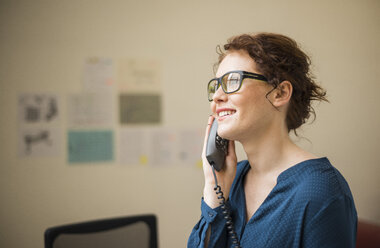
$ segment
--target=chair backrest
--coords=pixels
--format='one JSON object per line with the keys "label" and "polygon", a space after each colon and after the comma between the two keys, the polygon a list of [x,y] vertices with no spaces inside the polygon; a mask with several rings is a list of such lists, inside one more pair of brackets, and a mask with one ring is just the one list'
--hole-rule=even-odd
{"label": "chair backrest", "polygon": [[89,247],[94,248],[158,248],[157,231],[157,221],[155,215],[141,215],[139,216],[133,216],[121,217],[109,219],[97,220],[79,223],[57,226],[48,228],[45,232],[45,248],[85,248]]}
{"label": "chair backrest", "polygon": [[359,220],[358,223],[357,229],[357,233],[356,248],[380,248],[380,225],[379,225],[361,220]]}

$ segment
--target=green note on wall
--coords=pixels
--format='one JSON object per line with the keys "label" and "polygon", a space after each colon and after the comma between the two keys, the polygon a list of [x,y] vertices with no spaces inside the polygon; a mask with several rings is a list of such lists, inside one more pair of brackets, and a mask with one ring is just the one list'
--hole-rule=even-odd
{"label": "green note on wall", "polygon": [[120,120],[121,124],[156,124],[161,122],[161,115],[162,111],[161,106],[161,95],[157,94],[121,94],[119,98]]}
{"label": "green note on wall", "polygon": [[102,162],[112,161],[114,156],[113,139],[113,131],[109,130],[104,131],[68,131],[68,162],[71,163]]}

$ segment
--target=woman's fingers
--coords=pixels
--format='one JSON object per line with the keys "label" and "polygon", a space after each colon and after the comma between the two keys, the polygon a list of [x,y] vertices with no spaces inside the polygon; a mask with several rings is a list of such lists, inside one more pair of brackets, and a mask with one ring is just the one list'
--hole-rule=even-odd
{"label": "woman's fingers", "polygon": [[210,115],[208,119],[208,126],[207,124],[204,140],[202,155],[202,158],[205,159],[206,148],[207,146],[208,137],[210,132],[211,126],[214,120],[214,116]]}

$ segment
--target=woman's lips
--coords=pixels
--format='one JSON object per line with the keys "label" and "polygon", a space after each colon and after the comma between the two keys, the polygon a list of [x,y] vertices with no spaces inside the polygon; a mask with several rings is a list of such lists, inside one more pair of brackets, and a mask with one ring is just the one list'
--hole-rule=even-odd
{"label": "woman's lips", "polygon": [[218,109],[216,112],[218,120],[219,121],[223,120],[227,118],[236,113],[236,110],[232,109]]}

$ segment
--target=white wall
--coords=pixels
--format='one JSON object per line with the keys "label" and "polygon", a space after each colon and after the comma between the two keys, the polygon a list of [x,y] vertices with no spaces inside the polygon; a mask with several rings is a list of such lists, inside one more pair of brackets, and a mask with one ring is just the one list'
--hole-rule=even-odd
{"label": "white wall", "polygon": [[[379,64],[380,50],[379,46],[380,2],[375,0],[355,1],[258,1],[254,0],[220,1],[209,0],[203,1],[133,1],[113,0],[85,1],[1,0],[0,5],[0,181],[0,247],[43,247],[43,230],[49,226],[92,219],[150,212],[157,214],[159,219],[159,235],[161,247],[184,247],[190,232],[200,215],[199,207],[202,190],[202,172],[199,168],[170,165],[161,168],[151,167],[127,166],[116,163],[89,165],[67,165],[66,149],[60,158],[20,159],[17,155],[17,95],[22,92],[51,92],[60,94],[63,98],[69,93],[80,91],[83,62],[89,56],[109,57],[116,60],[123,57],[156,59],[161,61],[164,85],[163,127],[204,127],[209,113],[204,84],[212,77],[212,65],[216,61],[215,46],[224,42],[230,36],[244,32],[266,31],[283,33],[296,39],[312,57],[315,75],[327,90],[330,102],[316,106],[317,120],[311,125],[306,125],[300,133],[304,138],[299,139],[300,145],[321,156],[328,156],[349,182],[360,217],[380,224],[380,186],[379,179],[380,115],[378,99],[380,71]],[[67,129],[65,115],[62,121],[62,135]],[[115,118],[115,131],[118,126]]]}

